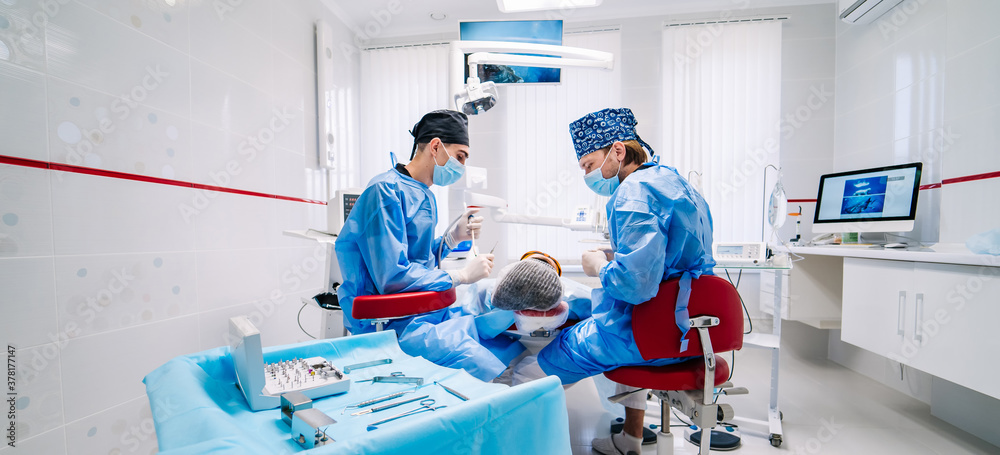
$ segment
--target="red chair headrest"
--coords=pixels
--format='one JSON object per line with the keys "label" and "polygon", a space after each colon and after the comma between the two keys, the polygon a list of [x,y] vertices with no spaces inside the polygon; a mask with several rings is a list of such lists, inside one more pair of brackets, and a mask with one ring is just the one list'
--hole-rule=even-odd
{"label": "red chair headrest", "polygon": [[446,308],[456,301],[456,292],[454,288],[443,291],[427,291],[392,294],[359,296],[354,299],[351,313],[354,319],[372,319],[406,317],[435,311]]}
{"label": "red chair headrest", "polygon": [[[681,333],[675,322],[674,311],[679,288],[679,279],[672,279],[661,283],[658,294],[654,298],[635,307],[632,314],[632,330],[638,348],[643,359],[671,358],[702,355],[699,332],[693,328],[685,335],[689,341],[687,351],[679,352]],[[743,337],[743,316],[739,294],[729,281],[714,275],[704,275],[692,282],[692,290],[689,301],[688,308],[690,317],[711,316],[720,318],[720,325],[708,329],[714,352],[718,353],[741,349]]]}

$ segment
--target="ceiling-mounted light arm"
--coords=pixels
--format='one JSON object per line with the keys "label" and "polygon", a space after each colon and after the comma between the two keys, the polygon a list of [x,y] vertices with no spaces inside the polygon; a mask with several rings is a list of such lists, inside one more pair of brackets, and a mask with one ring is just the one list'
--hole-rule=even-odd
{"label": "ceiling-mounted light arm", "polygon": [[[491,82],[481,83],[478,77],[478,64],[507,64],[554,68],[575,67],[585,67],[609,70],[613,69],[614,59],[613,54],[594,50],[562,46],[527,43],[488,41],[452,41],[451,46],[451,75],[450,79],[451,91],[455,96],[456,108],[468,114],[476,114],[489,109],[496,101],[495,85]],[[469,79],[465,79],[465,54],[469,54]],[[514,55],[508,53],[527,53],[544,55]]]}

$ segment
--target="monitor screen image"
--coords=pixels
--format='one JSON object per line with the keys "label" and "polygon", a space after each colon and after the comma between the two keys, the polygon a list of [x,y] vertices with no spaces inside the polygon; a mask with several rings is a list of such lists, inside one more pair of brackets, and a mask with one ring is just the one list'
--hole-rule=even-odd
{"label": "monitor screen image", "polygon": [[819,191],[814,221],[814,232],[888,232],[913,230],[922,163],[906,164],[823,175],[820,179]]}
{"label": "monitor screen image", "polygon": [[[526,20],[522,21],[484,21],[460,22],[460,39],[464,41],[499,41],[556,45],[562,45],[563,24],[561,20]],[[497,84],[532,83],[559,83],[561,75],[560,68],[551,68],[487,64],[478,66],[478,76],[482,82],[492,81]],[[468,55],[466,55],[465,77],[468,78]]]}

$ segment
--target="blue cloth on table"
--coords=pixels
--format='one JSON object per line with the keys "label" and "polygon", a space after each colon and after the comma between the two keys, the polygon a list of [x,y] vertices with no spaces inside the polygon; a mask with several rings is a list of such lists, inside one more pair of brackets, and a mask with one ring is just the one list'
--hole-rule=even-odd
{"label": "blue cloth on table", "polygon": [[[446,408],[414,415],[387,423],[372,431],[366,429],[369,423],[418,407],[416,402],[373,414],[350,416],[359,409],[352,408],[341,415],[346,406],[369,399],[414,388],[403,384],[353,382],[349,393],[317,399],[312,404],[338,422],[328,427],[327,434],[337,442],[309,451],[318,454],[350,454],[383,453],[434,454],[570,453],[568,418],[563,390],[556,378],[548,378],[514,387],[479,381],[464,371],[438,366],[422,358],[408,356],[400,350],[393,332],[380,332],[264,349],[264,362],[323,356],[339,367],[384,358],[393,358],[393,363],[357,370],[349,375],[353,381],[400,371],[406,375],[425,378],[423,387],[398,399],[428,395]],[[279,409],[251,412],[242,394],[235,385],[235,376],[228,346],[174,358],[144,378],[156,428],[160,453],[169,455],[195,453],[270,454],[298,452],[304,450],[290,438],[289,427],[281,421]],[[463,402],[433,382],[437,380],[469,397],[471,401]]]}

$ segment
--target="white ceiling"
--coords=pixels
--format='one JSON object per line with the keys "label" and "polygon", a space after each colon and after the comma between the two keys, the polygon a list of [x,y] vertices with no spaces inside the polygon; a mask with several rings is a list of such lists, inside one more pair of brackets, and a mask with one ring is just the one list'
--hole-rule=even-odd
{"label": "white ceiling", "polygon": [[[477,20],[530,19],[562,19],[567,23],[592,21],[633,17],[733,10],[734,16],[749,15],[756,8],[826,3],[832,3],[836,0],[604,0],[602,5],[597,7],[511,14],[500,13],[495,0],[319,0],[328,8],[349,25],[357,30],[377,31],[376,36],[370,37],[376,40],[388,38],[449,33],[457,33],[459,21]],[[447,14],[447,18],[443,20],[434,20],[429,17],[431,12]],[[392,15],[388,10],[388,4],[393,4],[398,13]],[[572,4],[572,0],[565,0],[565,4]]]}

